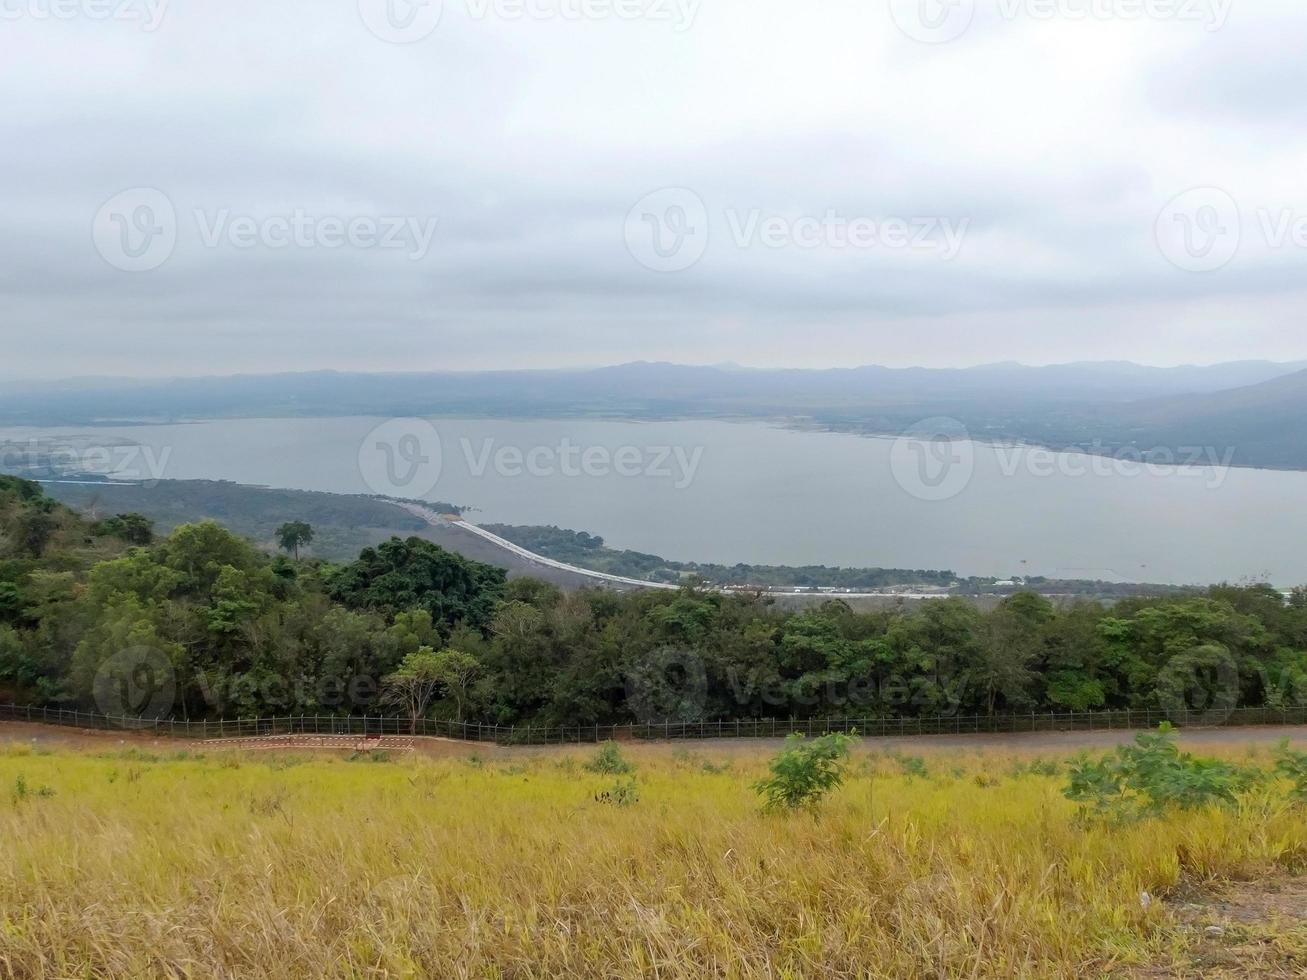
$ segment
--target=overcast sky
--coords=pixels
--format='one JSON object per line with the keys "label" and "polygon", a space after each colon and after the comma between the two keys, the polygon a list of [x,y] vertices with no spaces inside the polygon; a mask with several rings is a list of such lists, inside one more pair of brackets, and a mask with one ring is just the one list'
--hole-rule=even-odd
{"label": "overcast sky", "polygon": [[590,365],[641,359],[801,366],[1129,359],[1156,364],[1307,357],[1307,5],[1294,0],[444,0],[443,9],[394,0],[0,0],[0,326],[5,344],[0,376],[33,378],[96,374],[196,374],[330,368],[394,370]]}

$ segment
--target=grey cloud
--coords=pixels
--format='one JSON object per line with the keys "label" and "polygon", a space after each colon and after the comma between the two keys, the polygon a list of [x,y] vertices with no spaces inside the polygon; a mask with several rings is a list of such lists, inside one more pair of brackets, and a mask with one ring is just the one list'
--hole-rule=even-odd
{"label": "grey cloud", "polygon": [[[545,366],[643,358],[691,361],[954,363],[1005,358],[1045,360],[1091,356],[1090,329],[1117,346],[1097,353],[1164,361],[1302,356],[1299,329],[1285,302],[1300,289],[1303,258],[1249,247],[1224,270],[1196,275],[1173,268],[1157,250],[1152,226],[1165,202],[1191,186],[1217,183],[1253,209],[1293,186],[1304,151],[1303,18],[1277,15],[1270,0],[1247,0],[1224,30],[1202,36],[1175,24],[1094,25],[1073,35],[1064,25],[981,21],[973,35],[932,48],[899,36],[870,5],[839,0],[803,13],[770,1],[720,0],[683,36],[647,25],[480,24],[452,10],[429,40],[407,47],[384,44],[364,31],[353,4],[232,2],[221,9],[174,5],[153,36],[102,24],[0,24],[0,76],[13,97],[0,106],[0,329],[24,341],[7,370],[44,376],[121,371],[188,373],[322,367]],[[725,209],[773,215],[940,216],[969,222],[962,252],[951,262],[893,252],[736,248],[722,224]],[[202,248],[192,212],[268,216],[300,209],[321,215],[390,214],[440,219],[432,250],[420,261],[363,250]],[[154,272],[120,273],[97,255],[89,232],[96,210],[115,193],[137,185],[166,191],[182,221],[174,255]],[[672,185],[691,188],[708,204],[713,234],[701,261],[681,273],[655,274],[626,252],[625,214],[647,192]],[[1237,307],[1241,332],[1216,332]]]}

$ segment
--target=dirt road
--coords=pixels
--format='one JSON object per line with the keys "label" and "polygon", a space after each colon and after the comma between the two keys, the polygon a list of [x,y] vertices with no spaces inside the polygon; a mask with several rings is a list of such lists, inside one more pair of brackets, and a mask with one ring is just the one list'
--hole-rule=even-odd
{"label": "dirt road", "polygon": [[[1067,754],[1084,749],[1104,749],[1130,741],[1135,733],[1124,730],[1091,732],[1052,732],[888,737],[863,739],[863,746],[873,750],[922,752],[927,751],[991,750]],[[128,731],[97,731],[0,720],[0,742],[23,741],[44,745],[110,750],[131,747],[161,751],[193,750],[211,751],[243,748],[239,740],[227,740],[221,744]],[[1307,745],[1307,727],[1284,726],[1190,729],[1179,732],[1182,746],[1192,749],[1246,745],[1272,745],[1285,738],[1300,745]],[[561,749],[588,748],[590,744],[510,747],[420,737],[414,743],[417,750],[432,756],[492,756],[547,753]],[[723,738],[634,744],[726,753],[773,752],[780,746],[782,739]],[[277,746],[301,751],[321,745]]]}

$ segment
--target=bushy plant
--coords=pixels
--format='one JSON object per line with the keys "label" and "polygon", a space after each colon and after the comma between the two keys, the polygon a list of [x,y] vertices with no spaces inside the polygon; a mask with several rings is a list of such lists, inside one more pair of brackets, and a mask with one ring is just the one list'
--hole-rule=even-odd
{"label": "bushy plant", "polygon": [[634,778],[619,779],[606,789],[596,793],[595,800],[600,803],[622,807],[632,806],[639,802],[639,795],[637,785]]}
{"label": "bushy plant", "polygon": [[617,743],[610,741],[600,746],[592,758],[585,764],[585,768],[591,772],[608,775],[625,775],[634,771],[634,765],[624,758]]}
{"label": "bushy plant", "polygon": [[1011,775],[1015,778],[1020,778],[1024,776],[1057,776],[1061,770],[1061,764],[1055,760],[1046,760],[1038,757],[1027,762],[1016,762],[1011,769]]}
{"label": "bushy plant", "polygon": [[1307,803],[1307,753],[1296,751],[1290,748],[1288,740],[1284,738],[1275,751],[1276,772],[1290,780],[1294,784],[1289,794],[1298,802]]}
{"label": "bushy plant", "polygon": [[16,777],[12,796],[16,804],[33,797],[44,798],[52,797],[56,793],[52,787],[42,785],[35,787],[30,786],[23,774],[19,773]]}
{"label": "bushy plant", "polygon": [[1064,794],[1089,812],[1121,818],[1154,814],[1173,809],[1188,810],[1210,805],[1227,805],[1235,802],[1239,793],[1249,788],[1263,776],[1259,770],[1241,767],[1220,760],[1200,758],[1178,750],[1174,729],[1169,723],[1163,723],[1157,732],[1137,734],[1134,744],[1118,747],[1113,754],[1096,761],[1083,754],[1069,765],[1067,785]]}
{"label": "bushy plant", "polygon": [[825,796],[842,784],[846,772],[853,736],[834,732],[810,741],[797,732],[786,739],[785,749],[769,762],[770,776],[755,783],[755,789],[763,798],[764,809],[768,811],[806,809],[815,810]]}
{"label": "bushy plant", "polygon": [[902,774],[909,777],[928,778],[929,772],[926,762],[922,757],[898,754],[894,757]]}

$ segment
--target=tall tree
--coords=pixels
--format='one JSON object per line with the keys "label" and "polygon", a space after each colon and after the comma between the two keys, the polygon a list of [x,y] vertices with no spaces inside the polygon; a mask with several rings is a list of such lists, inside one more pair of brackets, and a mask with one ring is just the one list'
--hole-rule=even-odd
{"label": "tall tree", "polygon": [[409,715],[412,733],[416,735],[418,719],[423,718],[445,681],[443,664],[436,652],[430,647],[425,646],[406,656],[396,671],[384,678],[381,694],[381,703],[403,708]]}
{"label": "tall tree", "polygon": [[313,541],[315,534],[314,530],[310,524],[298,520],[283,524],[276,532],[281,549],[293,553],[293,557],[298,561],[300,547],[308,545]]}
{"label": "tall tree", "polygon": [[455,624],[462,623],[483,630],[489,625],[504,591],[506,573],[502,569],[463,558],[421,538],[413,537],[406,540],[393,538],[374,548],[366,549],[357,561],[344,567],[332,579],[330,589],[332,598],[351,607],[373,609],[390,614],[406,610],[425,609],[447,638]]}

